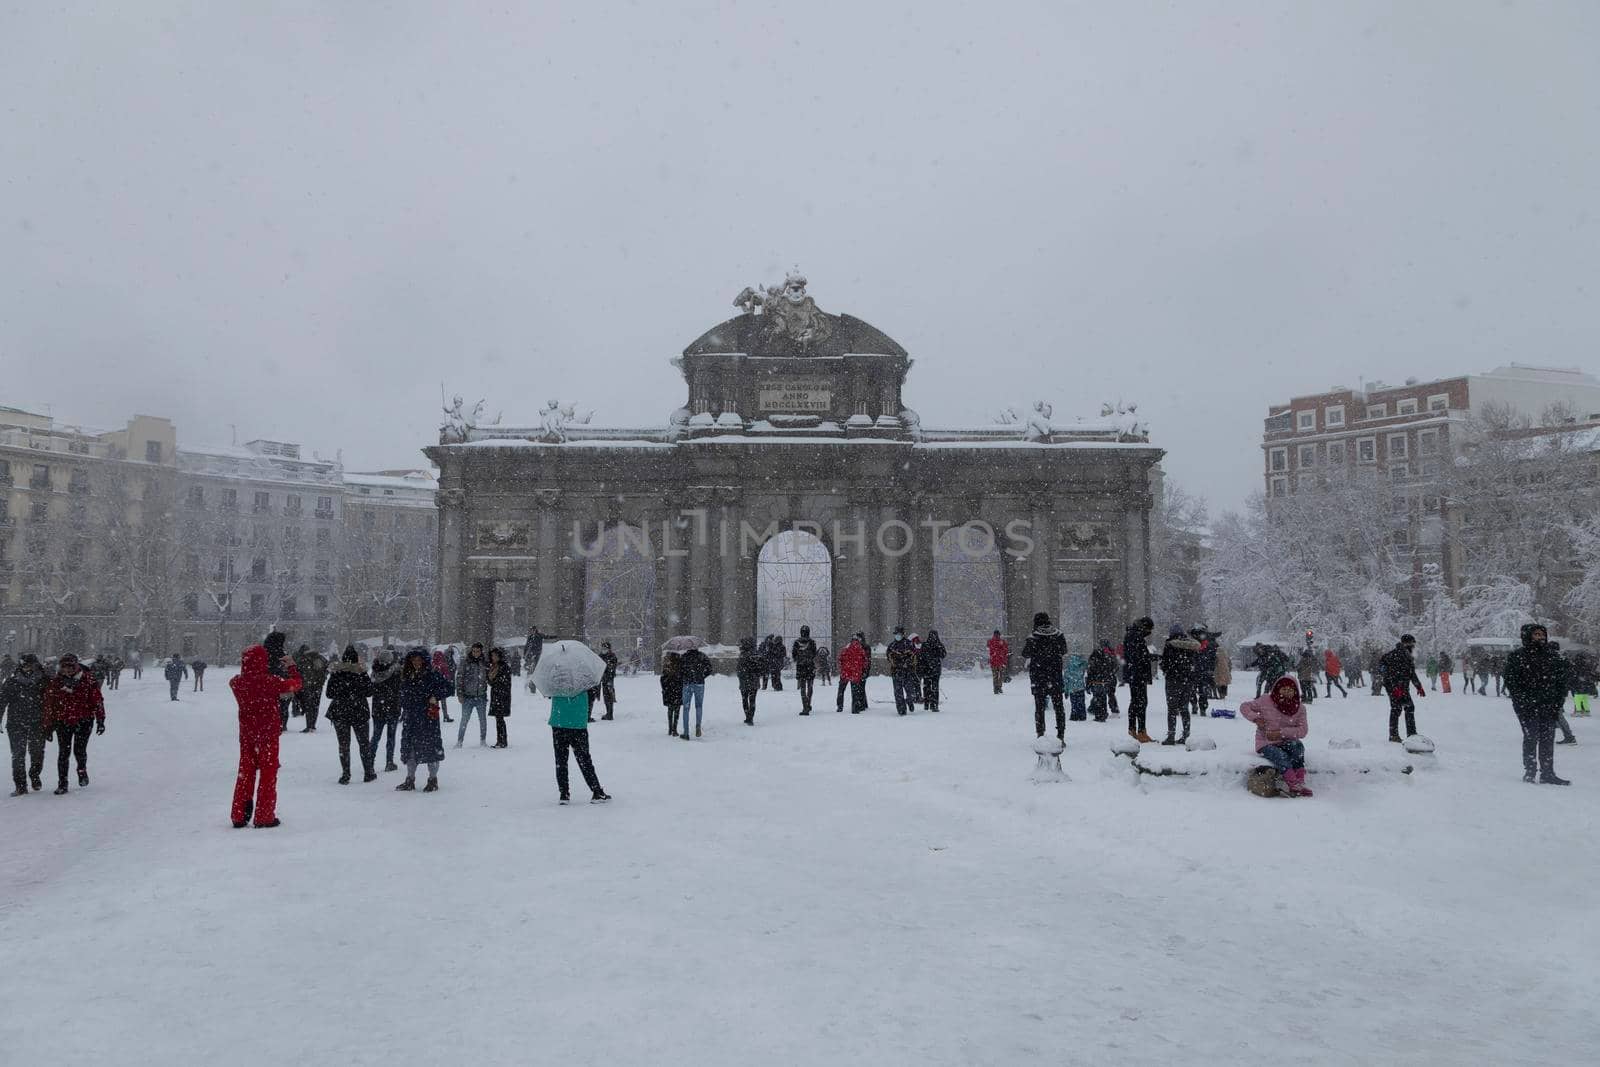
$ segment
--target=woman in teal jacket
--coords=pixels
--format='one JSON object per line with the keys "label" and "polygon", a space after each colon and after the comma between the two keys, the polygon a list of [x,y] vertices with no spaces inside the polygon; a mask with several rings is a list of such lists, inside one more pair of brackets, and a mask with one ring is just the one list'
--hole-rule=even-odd
{"label": "woman in teal jacket", "polygon": [[1079,653],[1069,654],[1065,662],[1063,672],[1063,686],[1069,697],[1071,704],[1071,713],[1070,718],[1074,721],[1083,721],[1087,719],[1085,697],[1087,681],[1088,658]]}
{"label": "woman in teal jacket", "polygon": [[601,786],[591,760],[588,741],[589,701],[586,692],[563,695],[551,695],[551,710],[549,721],[552,732],[560,804],[569,804],[568,752],[575,754],[579,768],[592,793],[591,803],[602,803],[612,799]]}

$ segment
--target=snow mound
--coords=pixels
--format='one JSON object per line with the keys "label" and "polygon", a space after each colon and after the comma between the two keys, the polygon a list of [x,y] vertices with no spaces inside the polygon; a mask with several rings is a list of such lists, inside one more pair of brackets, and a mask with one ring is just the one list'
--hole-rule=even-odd
{"label": "snow mound", "polygon": [[1067,777],[1061,766],[1060,755],[1065,747],[1060,739],[1052,737],[1041,737],[1036,740],[1032,749],[1037,755],[1037,762],[1030,779],[1036,784],[1067,781]]}
{"label": "snow mound", "polygon": [[1186,749],[1191,752],[1215,750],[1217,746],[1215,740],[1209,737],[1195,736],[1189,739],[1185,745]]}
{"label": "snow mound", "polygon": [[1119,734],[1112,739],[1110,747],[1113,755],[1134,757],[1139,755],[1141,747],[1140,743],[1133,737],[1125,734]]}
{"label": "snow mound", "polygon": [[[1251,752],[1213,750],[1191,751],[1165,746],[1148,746],[1133,759],[1134,768],[1146,775],[1163,776],[1203,776],[1240,777],[1265,764],[1261,757]],[[1336,750],[1324,752],[1306,751],[1307,773],[1336,775],[1411,774],[1414,764],[1413,756],[1389,750],[1372,752]]]}
{"label": "snow mound", "polygon": [[1419,734],[1414,734],[1404,739],[1403,746],[1408,753],[1415,754],[1431,754],[1435,752],[1435,744],[1430,738]]}
{"label": "snow mound", "polygon": [[1060,739],[1046,736],[1038,738],[1033,745],[1033,752],[1043,755],[1058,755],[1064,751],[1065,745]]}

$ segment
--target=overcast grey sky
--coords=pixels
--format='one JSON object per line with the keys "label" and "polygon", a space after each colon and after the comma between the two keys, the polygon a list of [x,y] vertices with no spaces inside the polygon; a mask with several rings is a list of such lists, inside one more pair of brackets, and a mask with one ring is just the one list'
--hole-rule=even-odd
{"label": "overcast grey sky", "polygon": [[1049,397],[1060,414],[1094,413],[1103,398],[1138,399],[1177,481],[1228,506],[1259,485],[1259,425],[1269,402],[1341,382],[1483,370],[1508,360],[1593,367],[1599,362],[1600,6],[1592,3],[1094,4],[157,4],[8,4],[0,20],[0,401],[106,427],[134,411],[171,416],[188,443],[266,436],[294,439],[357,467],[414,465],[437,430],[439,383],[528,423],[547,396],[597,409],[596,423],[662,423],[683,392],[668,359],[725,316],[738,289],[800,265],[821,308],[868,319],[917,358],[906,396],[928,425],[981,422],[1003,404]]}

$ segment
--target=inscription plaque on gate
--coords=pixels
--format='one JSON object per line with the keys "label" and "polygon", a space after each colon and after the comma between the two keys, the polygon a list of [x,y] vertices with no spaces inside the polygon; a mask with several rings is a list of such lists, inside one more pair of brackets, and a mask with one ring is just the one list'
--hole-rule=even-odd
{"label": "inscription plaque on gate", "polygon": [[758,401],[760,409],[764,412],[825,414],[831,410],[831,381],[822,378],[777,379],[764,382],[760,387]]}

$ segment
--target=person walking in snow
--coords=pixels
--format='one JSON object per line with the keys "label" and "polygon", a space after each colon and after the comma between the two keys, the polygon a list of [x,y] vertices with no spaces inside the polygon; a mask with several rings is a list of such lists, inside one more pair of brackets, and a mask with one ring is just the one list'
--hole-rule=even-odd
{"label": "person walking in snow", "polygon": [[70,754],[76,757],[79,787],[89,785],[87,770],[87,748],[91,732],[103,734],[105,730],[105,709],[101,690],[89,672],[83,669],[76,655],[68,652],[60,657],[57,673],[47,681],[43,701],[42,730],[48,736],[53,730],[57,740],[58,785],[56,795],[68,793],[67,778]]}
{"label": "person walking in snow", "polygon": [[[1161,670],[1165,678],[1165,690],[1168,719],[1168,732],[1162,744],[1169,746],[1187,742],[1191,729],[1190,708],[1191,692],[1198,682],[1200,643],[1184,632],[1181,626],[1174,624],[1170,629],[1160,659]],[[1176,736],[1177,723],[1181,715],[1183,732],[1181,739]]]}
{"label": "person walking in snow", "polygon": [[1154,660],[1149,650],[1148,640],[1154,629],[1153,619],[1143,616],[1130,626],[1124,635],[1123,650],[1123,676],[1130,689],[1128,716],[1128,733],[1143,744],[1152,740],[1147,731],[1148,688],[1154,679]]}
{"label": "person walking in snow", "polygon": [[768,670],[770,674],[770,683],[772,691],[782,691],[782,670],[786,660],[786,653],[782,638],[776,634],[770,634],[766,639],[764,651]]}
{"label": "person walking in snow", "polygon": [[[263,646],[267,654],[267,671],[277,677],[284,678],[290,677],[290,670],[294,665],[286,653],[286,635],[279,631],[272,631],[263,638]],[[282,724],[281,732],[286,732],[291,711],[299,716],[298,692],[284,692],[280,699],[280,717]],[[300,678],[296,668],[295,677]]]}
{"label": "person walking in snow", "polygon": [[802,708],[799,715],[811,715],[818,649],[817,643],[811,638],[810,626],[802,626],[798,637],[791,646],[790,655],[795,667],[796,686],[799,691],[802,703]]}
{"label": "person walking in snow", "polygon": [[208,665],[204,659],[197,657],[189,663],[189,668],[194,680],[193,692],[204,692],[204,675]]}
{"label": "person walking in snow", "polygon": [[1452,690],[1452,675],[1454,668],[1454,661],[1448,651],[1441,651],[1437,658],[1437,665],[1441,689],[1446,694],[1450,694]]}
{"label": "person walking in snow", "polygon": [[3,720],[10,747],[14,797],[27,795],[30,784],[34,791],[42,790],[42,775],[46,737],[43,726],[43,707],[48,678],[34,653],[24,653],[15,667],[0,683],[0,716]]}
{"label": "person walking in snow", "polygon": [[903,627],[896,627],[892,639],[886,649],[886,656],[897,714],[903,716],[915,708],[912,702],[917,668],[917,655]]}
{"label": "person walking in snow", "polygon": [[1106,722],[1110,709],[1110,701],[1114,699],[1119,665],[1118,658],[1110,640],[1102,639],[1088,657],[1085,681],[1090,699],[1088,714],[1097,722]]}
{"label": "person walking in snow", "polygon": [[238,708],[240,759],[231,808],[231,821],[234,828],[243,828],[253,818],[258,829],[279,826],[276,808],[280,737],[282,733],[283,700],[296,694],[303,684],[297,668],[287,661],[283,666],[286,676],[272,673],[270,652],[265,645],[256,645],[243,650],[239,674],[228,682]]}
{"label": "person walking in snow", "polygon": [[364,768],[364,783],[376,780],[373,751],[369,738],[370,700],[373,688],[371,678],[361,666],[357,649],[352,645],[345,649],[339,661],[331,665],[325,685],[329,705],[326,717],[335,728],[342,774],[338,784],[349,784],[351,777],[350,745],[353,735],[357,746],[357,754]]}
{"label": "person walking in snow", "polygon": [[303,685],[297,696],[298,703],[306,724],[302,729],[302,733],[315,732],[318,715],[329,666],[327,658],[303,643],[294,656],[294,662],[302,677]]}
{"label": "person walking in snow", "polygon": [[1288,674],[1293,666],[1286,653],[1276,646],[1262,643],[1255,645],[1256,697],[1260,697],[1264,691],[1270,691],[1270,684],[1278,678]]}
{"label": "person walking in snow", "polygon": [[164,675],[169,685],[169,699],[174,702],[178,701],[178,691],[180,683],[188,674],[188,667],[182,660],[178,653],[174,652],[164,667]]}
{"label": "person walking in snow", "polygon": [[612,799],[602,788],[592,762],[587,726],[589,722],[590,703],[586,691],[572,694],[550,694],[551,712],[548,721],[552,731],[556,778],[559,792],[559,803],[565,805],[570,802],[568,766],[570,753],[575,756],[580,770],[592,794],[591,803],[603,803]]}
{"label": "person walking in snow", "polygon": [[[659,679],[663,705],[666,709],[669,736],[677,738],[680,713],[684,701],[682,664],[680,655],[675,652],[668,652],[663,659]],[[757,663],[762,673],[757,677],[765,677],[764,663]]]}
{"label": "person walking in snow", "polygon": [[399,702],[400,675],[402,667],[392,649],[384,648],[375,657],[371,675],[371,705],[372,717],[371,762],[376,763],[376,754],[380,740],[384,740],[386,755],[384,772],[392,772],[398,769],[395,760],[395,745],[400,717]]}
{"label": "person walking in snow", "polygon": [[816,665],[818,681],[824,685],[831,685],[834,681],[833,659],[831,649],[827,646],[820,646],[818,650]]}
{"label": "person walking in snow", "polygon": [[1231,659],[1225,647],[1219,642],[1216,647],[1216,663],[1213,674],[1213,685],[1219,699],[1226,699],[1232,680],[1232,668]]}
{"label": "person walking in snow", "polygon": [[[431,665],[425,648],[417,647],[408,651],[402,665],[398,695],[401,718],[401,759],[406,768],[406,779],[396,787],[396,791],[414,791],[417,768],[421,764],[428,764],[429,776],[423,792],[432,792],[438,789],[438,768],[444,757],[440,720],[444,701],[454,692],[452,682]],[[438,660],[444,660],[442,654],[435,653]]]}
{"label": "person walking in snow", "polygon": [[1318,676],[1322,668],[1317,657],[1310,647],[1304,647],[1298,655],[1295,672],[1301,688],[1302,701],[1308,705],[1314,701],[1318,686]]}
{"label": "person walking in snow", "polygon": [[1255,750],[1277,770],[1281,781],[1280,792],[1291,797],[1311,797],[1313,792],[1305,785],[1305,750],[1303,741],[1308,731],[1307,711],[1300,698],[1299,686],[1294,678],[1283,676],[1272,684],[1267,695],[1241,704],[1240,716],[1256,725]]}
{"label": "person walking in snow", "polygon": [[1436,691],[1438,687],[1439,664],[1437,655],[1430,653],[1425,662],[1425,671],[1429,678],[1429,688]]}
{"label": "person walking in snow", "polygon": [[[736,670],[745,725],[753,725],[764,662],[753,637],[746,637],[741,639]],[[802,695],[806,691],[802,688]]]}
{"label": "person walking in snow", "polygon": [[456,749],[462,748],[474,711],[477,712],[480,734],[480,748],[487,745],[488,666],[482,643],[474,643],[460,666],[456,686],[461,713]]}
{"label": "person walking in snow", "polygon": [[1045,735],[1046,723],[1045,711],[1047,702],[1053,707],[1058,740],[1064,741],[1066,717],[1063,689],[1063,677],[1067,647],[1065,637],[1051,622],[1047,612],[1038,612],[1033,617],[1033,630],[1025,641],[1021,654],[1028,667],[1030,687],[1034,701],[1036,736],[1041,738]]}
{"label": "person walking in snow", "polygon": [[1323,657],[1323,665],[1326,688],[1326,698],[1331,699],[1332,689],[1336,687],[1340,689],[1342,697],[1348,699],[1348,693],[1343,684],[1344,666],[1342,661],[1331,646],[1325,649]]}
{"label": "person walking in snow", "polygon": [[1416,734],[1414,703],[1408,692],[1413,685],[1419,698],[1427,694],[1417,674],[1414,656],[1415,637],[1405,633],[1397,645],[1380,659],[1373,674],[1381,679],[1382,688],[1388,694],[1390,705],[1389,728],[1389,741],[1400,744],[1403,740],[1399,732],[1400,715],[1404,714],[1407,737]]}
{"label": "person walking in snow", "polygon": [[1558,777],[1553,766],[1554,736],[1570,684],[1568,665],[1557,649],[1551,647],[1547,629],[1542,625],[1529,623],[1521,628],[1521,648],[1509,654],[1504,665],[1505,684],[1522,731],[1522,751],[1525,782],[1568,786],[1571,781]]}
{"label": "person walking in snow", "polygon": [[1600,683],[1600,671],[1593,656],[1584,652],[1574,656],[1571,661],[1571,688],[1573,695],[1574,706],[1573,713],[1574,717],[1590,717],[1592,710],[1592,705],[1597,695],[1597,683]]}
{"label": "person walking in snow", "polygon": [[996,628],[987,643],[987,654],[993,682],[993,691],[995,695],[1003,695],[1003,682],[1008,668],[1010,652],[1008,644],[1003,637],[1000,630]]}
{"label": "person walking in snow", "polygon": [[[454,690],[455,666],[453,660],[453,649],[450,649],[451,655],[447,657],[444,651],[434,650],[431,659],[431,667],[433,671],[450,684],[453,696]],[[438,708],[444,723],[452,723],[456,721],[448,715],[448,698],[439,698],[438,703]]]}
{"label": "person walking in snow", "polygon": [[846,689],[850,692],[852,714],[858,714],[866,710],[868,705],[865,688],[865,681],[870,663],[870,653],[866,648],[864,634],[858,632],[840,652],[838,658],[838,687],[836,712],[843,712]]}
{"label": "person walking in snow", "polygon": [[1063,671],[1063,686],[1070,708],[1069,721],[1087,721],[1086,689],[1089,657],[1077,652],[1069,652]]}
{"label": "person walking in snow", "polygon": [[[680,658],[680,668],[682,679],[682,730],[679,736],[685,740],[691,740],[689,729],[690,710],[692,705],[694,712],[694,737],[700,737],[706,683],[713,670],[708,658],[699,648],[692,648],[685,651]],[[780,639],[778,655],[782,655]]]}
{"label": "person walking in snow", "polygon": [[619,661],[610,642],[602,642],[599,655],[605,665],[599,685],[589,691],[590,721],[593,719],[592,712],[595,699],[603,701],[605,708],[602,720],[613,720],[616,701],[615,679]]}
{"label": "person walking in snow", "polygon": [[508,735],[505,719],[511,713],[512,695],[512,679],[516,672],[507,662],[504,651],[498,647],[490,650],[488,660],[489,701],[488,708],[490,716],[496,719],[496,741],[493,748],[504,749],[508,747]]}
{"label": "person walking in snow", "polygon": [[940,708],[942,665],[947,653],[936,629],[930,629],[928,639],[923,643],[918,651],[918,663],[921,679],[921,689],[925,707],[931,712],[938,712]]}

